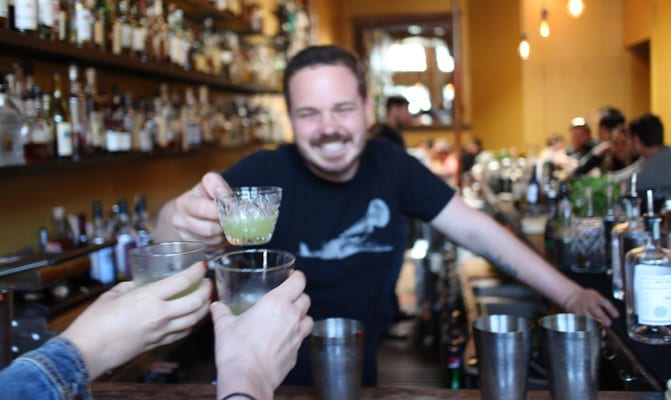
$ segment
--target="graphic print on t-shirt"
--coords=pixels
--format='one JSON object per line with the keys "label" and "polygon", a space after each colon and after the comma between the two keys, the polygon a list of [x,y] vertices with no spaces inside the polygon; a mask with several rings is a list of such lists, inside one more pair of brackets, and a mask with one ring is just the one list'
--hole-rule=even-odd
{"label": "graphic print on t-shirt", "polygon": [[358,253],[369,252],[382,252],[391,251],[394,247],[390,244],[382,244],[368,241],[369,236],[373,233],[376,228],[384,228],[389,224],[390,216],[389,206],[381,199],[375,197],[369,204],[366,214],[338,236],[325,242],[320,249],[311,250],[305,242],[300,242],[299,249],[299,256],[307,258],[317,258],[325,260],[342,259]]}

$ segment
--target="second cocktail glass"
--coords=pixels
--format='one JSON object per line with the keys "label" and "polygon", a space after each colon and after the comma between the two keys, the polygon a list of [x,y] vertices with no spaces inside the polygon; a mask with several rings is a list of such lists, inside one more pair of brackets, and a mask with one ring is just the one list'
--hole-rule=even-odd
{"label": "second cocktail glass", "polygon": [[215,197],[219,215],[219,220],[227,240],[233,245],[242,246],[258,245],[268,243],[272,237],[279,213],[282,191],[281,187],[259,186],[245,186],[243,187],[235,187],[228,191],[217,193]]}
{"label": "second cocktail glass", "polygon": [[295,262],[295,256],[287,251],[260,249],[251,249],[226,253],[212,261],[215,271],[219,300],[226,304],[234,314],[241,314],[252,306],[265,294],[286,280],[294,268]]}

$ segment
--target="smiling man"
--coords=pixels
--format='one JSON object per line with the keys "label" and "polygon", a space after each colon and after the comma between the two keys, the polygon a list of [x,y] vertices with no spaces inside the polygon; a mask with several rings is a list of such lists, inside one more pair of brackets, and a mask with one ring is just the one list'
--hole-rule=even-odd
{"label": "smiling man", "polygon": [[[421,219],[461,244],[493,261],[503,271],[532,286],[565,310],[594,316],[607,325],[618,312],[608,301],[592,290],[585,290],[566,278],[484,213],[468,208],[450,187],[399,146],[382,139],[367,139],[367,132],[372,120],[364,67],[351,52],[336,46],[313,46],[303,50],[290,60],[284,75],[284,94],[294,134],[294,144],[283,145],[274,150],[260,151],[244,158],[220,174],[209,173],[193,188],[165,205],[160,212],[155,233],[157,240],[181,239],[202,241],[212,246],[221,246],[224,241],[212,195],[228,185],[280,186],[284,190],[275,232],[268,247],[290,251],[297,255],[296,267],[305,273],[307,280],[306,292],[312,300],[308,314],[316,320],[331,317],[354,318],[366,324],[363,385],[376,385],[376,352],[386,303],[385,286],[394,276],[394,264],[404,247],[398,245],[405,223],[404,216]],[[297,364],[283,383],[290,385],[311,385],[311,376],[306,343],[298,353]],[[270,331],[267,340],[274,340]]]}

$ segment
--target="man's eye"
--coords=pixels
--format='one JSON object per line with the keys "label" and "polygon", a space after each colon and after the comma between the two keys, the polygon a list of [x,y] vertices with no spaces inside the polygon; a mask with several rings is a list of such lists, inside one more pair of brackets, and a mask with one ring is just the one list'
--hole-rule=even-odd
{"label": "man's eye", "polygon": [[302,111],[297,114],[297,116],[298,118],[303,119],[307,119],[315,117],[317,114],[316,112],[312,111]]}
{"label": "man's eye", "polygon": [[343,114],[348,113],[354,110],[354,107],[352,106],[343,106],[336,108],[336,110],[335,111],[340,114]]}

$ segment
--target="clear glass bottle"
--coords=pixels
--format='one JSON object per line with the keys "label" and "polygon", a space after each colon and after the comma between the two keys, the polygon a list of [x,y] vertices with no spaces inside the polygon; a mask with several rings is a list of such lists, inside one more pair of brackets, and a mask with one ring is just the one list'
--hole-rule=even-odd
{"label": "clear glass bottle", "polygon": [[[668,251],[660,246],[661,226],[661,218],[653,214],[647,214],[645,218],[649,234],[644,246],[632,250],[626,254],[626,275],[625,280],[626,288],[625,292],[628,335],[634,340],[649,344],[671,344],[671,279],[671,258]],[[647,195],[649,210],[653,210],[652,191],[648,190]]]}
{"label": "clear glass bottle", "polygon": [[14,9],[14,23],[15,29],[26,35],[32,36],[36,34],[38,25],[38,4],[37,0],[15,0]]}
{"label": "clear glass bottle", "polygon": [[64,251],[70,250],[75,247],[75,238],[73,230],[68,220],[65,210],[61,205],[53,208],[52,212],[53,216],[51,229],[46,247],[46,252],[53,253],[60,253]]}
{"label": "clear glass bottle", "polygon": [[117,242],[114,249],[115,256],[116,274],[117,280],[124,280],[131,279],[131,272],[128,259],[128,251],[132,248],[136,247],[136,237],[128,211],[128,203],[126,199],[122,198],[118,204],[118,211],[115,223],[114,234]]}
{"label": "clear glass bottle", "polygon": [[63,98],[62,86],[61,81],[61,77],[59,73],[54,73],[54,89],[50,112],[50,117],[53,123],[54,134],[52,135],[56,142],[56,155],[60,158],[70,158],[73,154],[73,145],[72,128],[69,111],[67,105]]}
{"label": "clear glass bottle", "polygon": [[23,149],[23,142],[21,134],[23,117],[19,110],[14,104],[8,95],[3,77],[0,76],[0,166],[25,164]]}
{"label": "clear glass bottle", "polygon": [[605,249],[605,257],[606,263],[609,267],[613,264],[611,260],[612,254],[612,230],[618,221],[618,218],[615,212],[614,196],[613,191],[613,186],[609,184],[606,188],[606,212],[602,219],[604,236]]}
{"label": "clear glass bottle", "polygon": [[[104,284],[110,284],[116,282],[115,272],[114,255],[113,246],[108,246],[101,249],[90,254],[89,258],[91,263],[90,277]],[[93,228],[92,236],[90,242],[97,245],[102,244],[110,239],[106,226],[101,203],[95,200],[92,204]]]}
{"label": "clear glass bottle", "polygon": [[43,40],[57,41],[58,36],[58,19],[60,8],[60,3],[56,0],[38,0],[38,37]]}
{"label": "clear glass bottle", "polygon": [[633,175],[630,187],[629,195],[622,198],[622,203],[625,210],[626,220],[624,223],[616,225],[611,233],[612,246],[611,250],[612,254],[611,260],[613,297],[620,300],[624,300],[625,292],[624,278],[625,272],[625,255],[631,250],[645,245],[648,233],[640,216],[640,198],[638,197],[636,185],[636,174]]}

